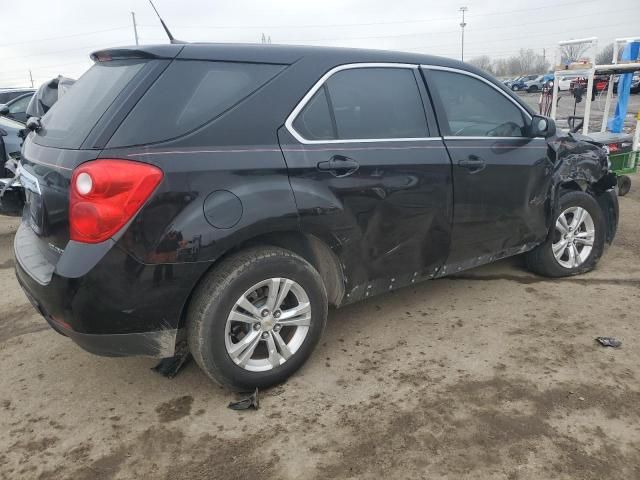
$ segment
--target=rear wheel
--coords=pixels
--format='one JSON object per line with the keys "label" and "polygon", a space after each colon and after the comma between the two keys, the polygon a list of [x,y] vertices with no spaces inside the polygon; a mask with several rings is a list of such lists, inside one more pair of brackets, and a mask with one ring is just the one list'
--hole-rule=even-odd
{"label": "rear wheel", "polygon": [[604,249],[605,237],[605,227],[603,214],[596,200],[588,193],[572,191],[560,196],[557,215],[547,240],[542,244],[526,254],[526,263],[528,268],[536,273],[546,276],[555,277],[569,276],[586,272],[594,268]]}
{"label": "rear wheel", "polygon": [[221,384],[235,390],[249,390],[270,386],[284,381],[301,366],[311,353],[321,336],[327,318],[327,297],[320,275],[307,261],[289,251],[274,247],[262,247],[241,252],[223,261],[204,281],[197,291],[188,312],[189,346],[196,361],[209,377]]}

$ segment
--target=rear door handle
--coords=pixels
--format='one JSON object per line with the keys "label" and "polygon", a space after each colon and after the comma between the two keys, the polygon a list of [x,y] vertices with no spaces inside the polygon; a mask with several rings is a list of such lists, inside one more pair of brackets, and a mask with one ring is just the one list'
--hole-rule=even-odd
{"label": "rear door handle", "polygon": [[467,159],[461,160],[458,162],[458,166],[469,169],[471,174],[483,170],[486,166],[486,162],[478,156],[474,155],[470,155]]}
{"label": "rear door handle", "polygon": [[317,163],[317,169],[321,171],[326,171],[337,177],[345,177],[357,171],[359,167],[359,163],[351,158],[340,155],[335,155],[330,160]]}

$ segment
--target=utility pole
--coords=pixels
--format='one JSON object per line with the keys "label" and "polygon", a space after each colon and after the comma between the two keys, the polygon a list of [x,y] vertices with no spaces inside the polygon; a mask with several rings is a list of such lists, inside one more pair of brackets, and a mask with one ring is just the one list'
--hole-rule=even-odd
{"label": "utility pole", "polygon": [[139,41],[137,27],[135,15],[135,14],[132,10],[131,14],[133,23],[134,34],[135,38],[135,44],[138,45],[139,45]]}
{"label": "utility pole", "polygon": [[460,24],[461,28],[461,60],[464,61],[464,30],[466,26],[465,19],[465,12],[469,9],[465,6],[463,6],[459,8],[459,10],[462,14],[462,20]]}
{"label": "utility pole", "polygon": [[34,83],[31,69],[30,68],[29,72],[31,87],[32,88],[34,88]]}

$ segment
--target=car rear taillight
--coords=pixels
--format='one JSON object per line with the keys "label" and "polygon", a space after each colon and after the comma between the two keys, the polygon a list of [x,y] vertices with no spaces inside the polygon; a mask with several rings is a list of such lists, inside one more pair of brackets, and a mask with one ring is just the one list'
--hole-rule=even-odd
{"label": "car rear taillight", "polygon": [[163,178],[163,172],[155,166],[133,161],[118,159],[100,159],[82,164],[73,171],[70,189],[69,221],[70,225],[70,240],[87,243],[99,243],[111,237],[131,219],[151,195]]}

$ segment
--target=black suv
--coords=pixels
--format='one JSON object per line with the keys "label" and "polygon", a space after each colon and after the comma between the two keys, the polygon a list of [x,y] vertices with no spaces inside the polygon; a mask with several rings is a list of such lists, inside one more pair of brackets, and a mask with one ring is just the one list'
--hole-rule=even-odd
{"label": "black suv", "polygon": [[29,122],[32,130],[24,144],[20,174],[27,196],[24,218],[15,238],[16,274],[28,297],[53,328],[95,354],[169,357],[188,348],[209,377],[231,388],[244,389],[280,383],[301,366],[319,340],[326,323],[328,306],[340,306],[424,280],[451,274],[525,251],[527,264],[535,272],[556,278],[592,270],[617,228],[618,207],[605,151],[576,137],[556,135],[553,122],[534,113],[498,81],[478,69],[456,61],[424,55],[349,49],[246,45],[187,44],[112,49],[93,53],[95,64],[41,120]]}

